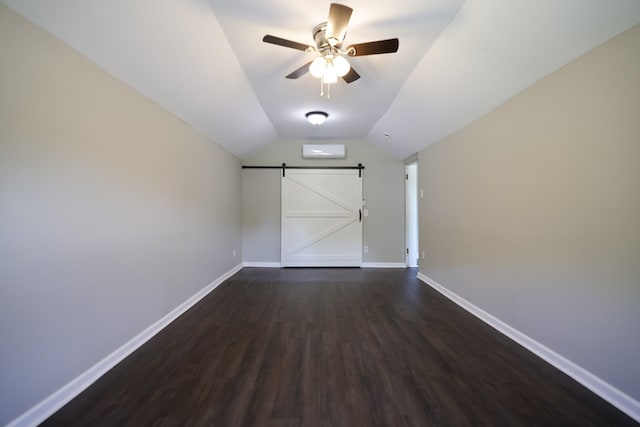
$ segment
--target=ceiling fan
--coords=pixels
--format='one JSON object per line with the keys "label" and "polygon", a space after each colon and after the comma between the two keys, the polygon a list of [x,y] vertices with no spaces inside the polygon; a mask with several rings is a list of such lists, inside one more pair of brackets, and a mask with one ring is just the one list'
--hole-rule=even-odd
{"label": "ceiling fan", "polygon": [[321,85],[335,83],[340,76],[347,83],[352,83],[361,77],[346,60],[345,56],[355,57],[368,55],[392,53],[397,52],[400,43],[397,38],[354,44],[343,48],[343,44],[346,34],[348,25],[353,9],[341,4],[331,3],[327,22],[319,24],[313,28],[313,37],[315,41],[315,46],[293,41],[270,35],[264,35],[263,42],[309,52],[314,52],[320,54],[317,58],[305,64],[285,77],[291,79],[296,79],[309,72],[314,76],[321,79]]}

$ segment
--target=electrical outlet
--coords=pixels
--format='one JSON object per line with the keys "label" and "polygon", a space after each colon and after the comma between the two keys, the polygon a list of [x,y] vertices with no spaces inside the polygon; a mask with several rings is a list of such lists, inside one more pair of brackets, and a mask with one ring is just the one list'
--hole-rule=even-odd
{"label": "electrical outlet", "polygon": [[365,254],[369,252],[369,250],[368,246],[364,246],[364,252]]}
{"label": "electrical outlet", "polygon": [[234,259],[236,256],[236,251],[235,249],[232,251],[232,255]]}
{"label": "electrical outlet", "polygon": [[368,215],[368,209],[364,209],[363,212],[363,214],[366,218]]}
{"label": "electrical outlet", "polygon": [[426,251],[422,250],[422,259],[425,259],[425,252]]}
{"label": "electrical outlet", "polygon": [[420,198],[422,199],[424,196],[424,191],[422,188],[420,191]]}

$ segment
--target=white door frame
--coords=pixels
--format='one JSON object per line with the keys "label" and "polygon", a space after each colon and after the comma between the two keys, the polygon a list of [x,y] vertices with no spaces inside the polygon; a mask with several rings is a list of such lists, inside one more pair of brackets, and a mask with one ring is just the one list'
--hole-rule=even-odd
{"label": "white door frame", "polygon": [[417,177],[417,160],[405,165],[405,211],[406,215],[405,226],[406,233],[405,240],[406,244],[405,257],[405,262],[408,267],[417,267],[419,254],[418,227],[418,210]]}

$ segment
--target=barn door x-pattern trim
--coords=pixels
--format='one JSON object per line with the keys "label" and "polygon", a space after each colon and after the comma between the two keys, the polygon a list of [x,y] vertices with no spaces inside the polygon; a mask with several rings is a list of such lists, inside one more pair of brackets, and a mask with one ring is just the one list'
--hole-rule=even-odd
{"label": "barn door x-pattern trim", "polygon": [[[308,171],[292,171],[282,178],[282,265],[289,266],[315,265],[356,266],[361,264],[362,260],[361,246],[362,232],[359,213],[361,201],[361,180],[355,171],[329,171],[312,170]],[[307,197],[316,197],[315,204],[322,203],[322,208],[315,208],[301,200],[290,200],[292,194],[303,199]],[[326,246],[317,252],[312,251],[313,245]],[[335,241],[335,249],[328,251],[326,245],[331,249],[331,240]],[[326,223],[326,219],[334,219],[337,221]],[[291,239],[295,233],[296,241]],[[320,226],[320,230],[314,229]]]}

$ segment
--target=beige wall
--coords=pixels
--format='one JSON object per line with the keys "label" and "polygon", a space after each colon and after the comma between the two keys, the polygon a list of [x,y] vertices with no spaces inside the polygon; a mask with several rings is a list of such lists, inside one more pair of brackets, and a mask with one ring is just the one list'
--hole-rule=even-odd
{"label": "beige wall", "polygon": [[640,301],[640,25],[632,29],[565,66],[483,118],[419,153],[419,185],[426,193],[420,204],[420,242],[427,255],[420,268],[420,272],[640,401],[639,337]]}
{"label": "beige wall", "polygon": [[[363,192],[370,216],[363,218],[363,244],[369,246],[369,253],[362,256],[365,263],[404,263],[404,163],[389,156],[378,149],[362,142],[354,141],[339,141],[346,146],[346,159],[305,160],[301,158],[303,141],[285,141],[267,148],[244,160],[243,165],[280,165],[284,162],[290,165],[316,166],[321,165],[356,165],[361,162],[365,167],[363,174]],[[280,262],[280,172],[276,170],[245,170],[243,172],[243,240],[244,262]]]}
{"label": "beige wall", "polygon": [[[24,19],[0,3],[0,257],[0,425],[4,425],[95,364],[217,278],[241,262],[241,171],[238,159]],[[232,258],[232,248],[237,249],[237,258]]]}

